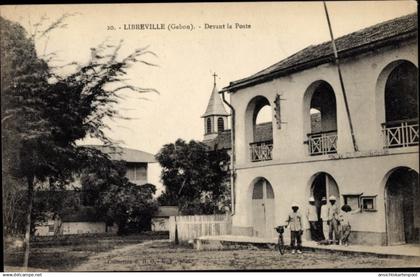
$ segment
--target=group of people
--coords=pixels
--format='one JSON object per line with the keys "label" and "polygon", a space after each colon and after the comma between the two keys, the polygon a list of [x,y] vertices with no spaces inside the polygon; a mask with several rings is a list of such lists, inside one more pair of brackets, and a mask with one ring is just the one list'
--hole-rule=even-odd
{"label": "group of people", "polygon": [[[352,212],[352,210],[350,206],[346,204],[339,208],[335,196],[330,196],[327,204],[326,197],[322,197],[320,209],[316,207],[314,197],[309,197],[309,205],[306,212],[306,219],[309,223],[311,239],[320,243],[329,244],[340,244],[348,246],[349,238],[351,232],[350,215],[359,211],[357,210]],[[290,227],[291,235],[291,243],[292,253],[302,253],[302,247],[303,221],[304,220],[299,210],[299,205],[295,203],[292,206],[292,212],[288,215],[286,227]]]}

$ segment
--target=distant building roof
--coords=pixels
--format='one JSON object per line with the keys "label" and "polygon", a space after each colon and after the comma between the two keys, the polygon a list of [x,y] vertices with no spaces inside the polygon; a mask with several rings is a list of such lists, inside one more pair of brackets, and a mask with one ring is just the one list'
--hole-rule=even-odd
{"label": "distant building roof", "polygon": [[201,117],[205,117],[211,115],[217,115],[228,116],[229,114],[226,110],[223,103],[221,98],[218,92],[218,90],[216,86],[215,82],[214,85],[208,104],[207,108],[205,112]]}
{"label": "distant building roof", "polygon": [[100,150],[105,153],[109,155],[110,155],[111,159],[135,163],[155,163],[156,161],[154,155],[140,150],[133,149],[122,147],[117,147],[115,150],[108,147],[97,145],[88,145],[89,147],[93,147]]}
{"label": "distant building roof", "polygon": [[[404,40],[417,38],[417,13],[407,15],[380,23],[340,37],[335,40],[340,59],[344,58],[397,43]],[[333,49],[330,41],[315,45],[311,45],[281,61],[251,76],[232,82],[224,89],[233,92],[239,89],[268,81],[278,77],[287,75],[333,61]]]}
{"label": "distant building roof", "polygon": [[[231,130],[226,130],[224,131],[219,133],[217,137],[213,139],[202,141],[213,150],[231,149]],[[272,124],[271,122],[267,122],[265,123],[257,124],[256,126],[255,137],[255,142],[258,142],[263,141],[272,140]]]}
{"label": "distant building roof", "polygon": [[214,150],[231,149],[231,130],[225,130],[219,133],[218,133],[217,137],[214,138],[209,140],[204,140],[203,143],[207,145],[210,149]]}
{"label": "distant building roof", "polygon": [[178,206],[160,206],[157,212],[154,216],[155,217],[166,217],[175,216],[179,215],[179,211]]}

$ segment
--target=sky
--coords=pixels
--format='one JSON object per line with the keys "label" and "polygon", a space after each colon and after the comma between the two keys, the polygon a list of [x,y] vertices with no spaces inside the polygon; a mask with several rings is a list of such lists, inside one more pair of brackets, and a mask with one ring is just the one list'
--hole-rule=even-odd
{"label": "sky", "polygon": [[[132,84],[158,89],[159,94],[153,93],[145,95],[123,92],[126,99],[120,102],[117,108],[123,116],[133,118],[129,120],[116,120],[108,123],[111,128],[107,133],[112,139],[120,141],[122,146],[141,150],[155,154],[164,144],[174,142],[177,138],[202,140],[204,132],[203,114],[206,108],[213,84],[213,72],[217,73],[217,88],[228,86],[229,82],[246,77],[275,63],[310,45],[328,41],[330,37],[322,2],[269,2],[245,3],[100,4],[66,5],[25,5],[0,7],[1,16],[20,23],[30,32],[43,15],[49,18],[45,23],[52,22],[65,13],[77,13],[66,20],[67,28],[54,30],[49,36],[36,42],[38,54],[57,53],[56,65],[77,61],[82,63],[87,61],[90,55],[90,48],[98,45],[105,40],[115,44],[122,40],[121,57],[128,55],[137,48],[148,46],[157,56],[150,55],[144,58],[158,66],[137,65],[130,68],[127,77]],[[344,1],[327,3],[334,35],[337,37],[374,24],[417,11],[416,1]],[[165,24],[165,30],[127,30],[123,27],[129,24]],[[171,25],[193,26],[193,30],[183,29],[166,29]],[[225,29],[205,29],[206,25],[225,25]],[[237,23],[251,27],[239,29],[235,28]],[[95,143],[88,139],[81,143]],[[232,25],[232,29],[227,29],[227,24]]]}

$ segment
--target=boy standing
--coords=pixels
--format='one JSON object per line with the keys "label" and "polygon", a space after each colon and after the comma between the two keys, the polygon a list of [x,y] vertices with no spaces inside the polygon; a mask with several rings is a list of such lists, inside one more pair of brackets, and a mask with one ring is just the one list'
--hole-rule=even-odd
{"label": "boy standing", "polygon": [[340,213],[339,218],[341,229],[341,244],[347,246],[348,246],[349,238],[351,232],[351,228],[350,219],[351,215],[360,211],[360,209],[356,209],[356,210],[352,212],[352,210],[350,206],[346,204],[341,207],[342,213]]}
{"label": "boy standing", "polygon": [[300,213],[299,211],[298,213],[299,206],[295,203],[293,204],[292,205],[292,211],[289,215],[287,221],[286,219],[287,225],[288,226],[290,226],[291,234],[291,243],[292,253],[302,253],[301,244],[301,237],[303,233],[302,224],[302,217]]}

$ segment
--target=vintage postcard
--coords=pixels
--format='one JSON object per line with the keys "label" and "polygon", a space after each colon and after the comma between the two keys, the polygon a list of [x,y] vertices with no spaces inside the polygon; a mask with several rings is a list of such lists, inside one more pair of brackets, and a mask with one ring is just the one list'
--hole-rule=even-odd
{"label": "vintage postcard", "polygon": [[353,271],[389,269],[415,271],[420,265],[420,218],[418,84],[418,36],[417,3],[413,1],[313,1],[299,2],[183,3],[4,5],[0,7],[1,33],[1,97],[4,272],[178,271],[319,270]]}

